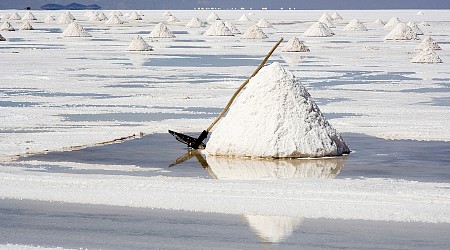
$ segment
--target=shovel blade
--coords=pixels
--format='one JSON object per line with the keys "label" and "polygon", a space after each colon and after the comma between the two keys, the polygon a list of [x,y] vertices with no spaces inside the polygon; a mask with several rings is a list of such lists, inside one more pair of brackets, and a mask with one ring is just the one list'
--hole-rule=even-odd
{"label": "shovel blade", "polygon": [[203,149],[207,146],[202,142],[204,140],[198,141],[198,139],[181,133],[175,132],[171,130],[168,130],[169,133],[175,137],[175,139],[185,144],[189,147],[196,149]]}

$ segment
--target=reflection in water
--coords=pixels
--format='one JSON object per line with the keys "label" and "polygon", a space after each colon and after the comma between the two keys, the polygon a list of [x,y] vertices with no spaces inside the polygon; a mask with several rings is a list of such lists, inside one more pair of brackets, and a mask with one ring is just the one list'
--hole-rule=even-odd
{"label": "reflection in water", "polygon": [[144,54],[143,54],[134,53],[129,55],[129,59],[131,60],[133,66],[137,69],[141,69],[149,59],[148,55]]}
{"label": "reflection in water", "polygon": [[283,53],[281,56],[282,58],[288,65],[293,66],[299,65],[303,60],[305,58],[303,57],[298,53]]}
{"label": "reflection in water", "polygon": [[296,230],[303,220],[303,219],[298,217],[276,216],[249,215],[248,215],[243,215],[249,225],[256,234],[265,242],[273,243],[277,243],[281,242],[286,238],[293,234],[294,231]]}

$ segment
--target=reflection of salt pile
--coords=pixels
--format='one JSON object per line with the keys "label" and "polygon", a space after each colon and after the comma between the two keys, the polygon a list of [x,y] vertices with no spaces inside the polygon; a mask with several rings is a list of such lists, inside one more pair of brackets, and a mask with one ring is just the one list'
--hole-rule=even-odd
{"label": "reflection of salt pile", "polygon": [[428,48],[430,48],[434,50],[441,50],[441,48],[436,41],[429,36],[427,36],[416,48],[416,49],[421,50]]}
{"label": "reflection of salt pile", "polygon": [[317,157],[341,155],[349,152],[349,149],[337,131],[327,122],[317,106],[301,83],[291,73],[287,71],[278,63],[274,63],[261,69],[259,73],[251,79],[246,87],[236,99],[225,117],[218,123],[209,140],[206,149],[207,154],[216,155],[262,157]]}
{"label": "reflection of salt pile", "polygon": [[75,19],[73,17],[70,13],[71,12],[64,12],[58,19],[58,23],[61,24],[68,24],[72,23]]}
{"label": "reflection of salt pile", "polygon": [[343,19],[339,13],[335,12],[331,15],[331,18],[334,20],[343,20]]}
{"label": "reflection of salt pile", "polygon": [[252,20],[245,14],[244,14],[237,20],[241,22],[247,22]]}
{"label": "reflection of salt pile", "polygon": [[313,24],[304,32],[304,36],[309,37],[329,37],[333,35],[333,34],[329,28],[322,23],[321,22],[317,22]]}
{"label": "reflection of salt pile", "polygon": [[141,36],[137,35],[134,37],[133,38],[131,43],[128,47],[127,50],[130,51],[150,51],[154,50],[152,48]]}
{"label": "reflection of salt pile", "polygon": [[282,242],[286,238],[290,236],[298,227],[302,222],[302,218],[295,217],[281,216],[274,216],[252,215],[244,215],[250,227],[262,238],[267,242],[276,243]]}
{"label": "reflection of salt pile", "polygon": [[29,10],[22,18],[22,20],[37,20],[37,19]]}
{"label": "reflection of salt pile", "polygon": [[195,28],[203,27],[204,25],[202,21],[198,18],[197,17],[193,17],[186,25],[186,27]]}
{"label": "reflection of salt pile", "polygon": [[230,21],[226,21],[224,22],[227,28],[234,34],[239,34],[241,33]]}
{"label": "reflection of salt pile", "polygon": [[411,62],[416,63],[442,63],[442,61],[435,51],[430,48],[426,48],[422,50],[421,50],[418,55],[411,60]]}
{"label": "reflection of salt pile", "polygon": [[167,21],[167,22],[171,23],[170,22],[174,23],[172,22],[179,22],[179,21],[176,17],[172,15],[172,16],[169,17]]}
{"label": "reflection of salt pile", "polygon": [[423,31],[419,28],[415,22],[413,22],[411,21],[406,24],[410,27],[411,27],[412,30],[418,35],[423,35]]}
{"label": "reflection of salt pile", "polygon": [[105,24],[110,25],[117,25],[125,23],[116,15],[112,15],[105,23]]}
{"label": "reflection of salt pile", "polygon": [[418,39],[417,36],[417,35],[409,26],[404,23],[400,23],[396,25],[388,35],[386,35],[384,39],[387,40],[409,40]]}
{"label": "reflection of salt pile", "polygon": [[384,21],[383,21],[379,18],[375,20],[373,24],[378,25],[384,26],[385,25]]}
{"label": "reflection of salt pile", "polygon": [[217,22],[216,20],[204,34],[206,36],[233,36],[233,35],[232,31],[230,31],[223,21],[219,20]]}
{"label": "reflection of salt pile", "polygon": [[73,23],[69,24],[65,31],[62,33],[63,37],[91,37],[91,35],[79,24],[75,22],[71,22]]}
{"label": "reflection of salt pile", "polygon": [[22,25],[20,29],[21,30],[34,30],[34,29],[31,24],[27,21],[25,21]]}
{"label": "reflection of salt pile", "polygon": [[9,20],[21,20],[21,16],[16,12],[14,12],[9,18]]}
{"label": "reflection of salt pile", "polygon": [[396,17],[392,17],[385,25],[384,27],[387,28],[393,28],[398,24],[402,22]]}
{"label": "reflection of salt pile", "polygon": [[296,37],[292,37],[282,49],[282,51],[287,52],[308,52],[310,51],[308,47]]}
{"label": "reflection of salt pile", "polygon": [[268,38],[267,36],[258,26],[254,25],[247,29],[241,37],[241,38],[246,39],[263,39]]}
{"label": "reflection of salt pile", "polygon": [[6,37],[5,39],[0,33],[0,41],[6,41]]}
{"label": "reflection of salt pile", "polygon": [[207,18],[208,21],[212,21],[221,20],[219,16],[214,12],[212,12]]}
{"label": "reflection of salt pile", "polygon": [[261,18],[256,25],[257,26],[261,28],[271,28],[273,27],[271,23],[269,23],[266,19],[262,18]]}
{"label": "reflection of salt pile", "polygon": [[149,35],[150,38],[174,38],[175,36],[168,28],[165,24],[161,23],[159,23],[151,32]]}
{"label": "reflection of salt pile", "polygon": [[299,64],[303,61],[304,58],[300,55],[297,53],[285,53],[281,55],[281,57],[287,64],[291,66],[295,66]]}
{"label": "reflection of salt pile", "polygon": [[346,31],[367,31],[367,29],[362,22],[361,22],[357,19],[352,19],[344,28],[343,30]]}
{"label": "reflection of salt pile", "polygon": [[5,31],[15,31],[14,27],[7,21],[5,21],[1,27],[0,30]]}
{"label": "reflection of salt pile", "polygon": [[44,22],[49,23],[55,21],[55,18],[51,15],[47,15],[47,16],[44,20]]}
{"label": "reflection of salt pile", "polygon": [[129,20],[142,20],[142,17],[138,14],[140,13],[134,12],[129,16]]}

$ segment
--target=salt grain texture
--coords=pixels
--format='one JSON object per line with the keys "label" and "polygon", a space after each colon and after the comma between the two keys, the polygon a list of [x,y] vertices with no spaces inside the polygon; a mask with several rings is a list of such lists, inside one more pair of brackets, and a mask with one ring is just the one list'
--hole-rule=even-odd
{"label": "salt grain texture", "polygon": [[150,51],[154,50],[152,48],[141,36],[137,35],[134,37],[133,38],[131,43],[128,47],[127,50],[130,51]]}
{"label": "salt grain texture", "polygon": [[79,24],[75,22],[71,22],[63,33],[63,37],[91,37],[91,35]]}
{"label": "salt grain texture", "polygon": [[105,24],[110,25],[119,25],[125,23],[116,15],[112,15],[105,23]]}
{"label": "salt grain texture", "polygon": [[423,41],[415,48],[418,50],[422,50],[426,48],[430,48],[434,50],[441,50],[441,48],[436,41],[429,36],[426,36]]}
{"label": "salt grain texture", "polygon": [[309,37],[329,37],[333,35],[333,34],[329,28],[322,23],[321,22],[317,22],[313,24],[304,32],[304,36]]}
{"label": "salt grain texture", "polygon": [[149,35],[150,38],[174,38],[175,36],[168,28],[165,24],[161,23],[160,23],[155,26],[155,27],[151,32]]}
{"label": "salt grain texture", "polygon": [[245,14],[243,14],[238,20],[238,21],[243,22],[248,22],[252,20]]}
{"label": "salt grain texture", "polygon": [[384,26],[385,25],[384,21],[383,21],[379,18],[375,20],[373,24],[378,25],[380,25]]}
{"label": "salt grain texture", "polygon": [[267,36],[258,26],[254,25],[247,29],[243,35],[242,34],[241,38],[246,39],[263,39],[268,38]]}
{"label": "salt grain texture", "polygon": [[417,36],[417,35],[409,26],[404,23],[398,23],[394,28],[384,39],[387,40],[413,40],[418,39]]}
{"label": "salt grain texture", "polygon": [[339,134],[326,120],[308,92],[294,75],[283,68],[279,63],[275,62],[261,69],[259,73],[251,79],[246,87],[235,100],[225,117],[215,127],[207,144],[205,152],[210,155],[254,157],[315,157],[334,156],[349,153],[349,149]]}
{"label": "salt grain texture", "polygon": [[207,18],[208,21],[212,21],[221,20],[220,17],[216,14],[218,13],[212,12]]}
{"label": "salt grain texture", "polygon": [[15,31],[14,27],[7,21],[5,21],[1,27],[0,30],[5,31]]}
{"label": "salt grain texture", "polygon": [[203,27],[204,25],[204,24],[199,18],[195,17],[193,17],[186,25],[186,27],[195,28]]}
{"label": "salt grain texture", "polygon": [[29,10],[22,18],[22,20],[37,20],[37,19]]}
{"label": "salt grain texture", "polygon": [[134,12],[129,16],[129,20],[142,20],[142,18],[139,13],[135,12]]}
{"label": "salt grain texture", "polygon": [[398,24],[402,22],[398,19],[400,18],[394,17],[392,17],[385,25],[384,27],[387,28],[393,28]]}
{"label": "salt grain texture", "polygon": [[296,37],[292,37],[282,49],[283,52],[308,52],[310,51],[308,47],[301,41]]}
{"label": "salt grain texture", "polygon": [[442,61],[440,58],[433,49],[429,48],[424,48],[426,49],[421,50],[418,55],[411,60],[412,63],[427,63],[431,64],[438,63],[442,63]]}
{"label": "salt grain texture", "polygon": [[271,23],[269,23],[266,19],[262,18],[261,18],[256,25],[261,28],[271,28],[273,27]]}
{"label": "salt grain texture", "polygon": [[167,21],[167,22],[171,23],[170,22],[174,23],[172,22],[180,22],[176,17],[172,15],[172,16],[169,17]]}
{"label": "salt grain texture", "polygon": [[21,16],[16,12],[14,12],[9,18],[9,20],[21,20]]}
{"label": "salt grain texture", "polygon": [[343,30],[346,31],[367,31],[367,29],[362,22],[357,19],[352,19],[344,28]]}
{"label": "salt grain texture", "polygon": [[241,34],[240,30],[235,27],[237,26],[233,25],[230,21],[226,21],[224,22],[227,28],[234,34]]}
{"label": "salt grain texture", "polygon": [[408,27],[409,25],[413,31],[418,35],[422,35],[424,34],[422,30],[419,28],[415,22],[410,21],[410,22],[407,23]]}
{"label": "salt grain texture", "polygon": [[27,21],[25,21],[20,28],[20,30],[34,30],[34,29],[31,24]]}
{"label": "salt grain texture", "polygon": [[206,36],[234,36],[232,32],[232,31],[229,30],[223,21],[219,20],[218,20],[214,22],[210,27],[204,34]]}
{"label": "salt grain texture", "polygon": [[334,12],[331,16],[332,19],[335,20],[343,20],[342,16],[338,13],[336,12]]}

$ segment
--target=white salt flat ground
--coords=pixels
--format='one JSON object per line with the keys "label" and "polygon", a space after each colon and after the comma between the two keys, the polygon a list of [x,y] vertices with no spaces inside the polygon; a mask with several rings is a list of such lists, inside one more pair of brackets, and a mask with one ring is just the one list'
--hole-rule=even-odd
{"label": "white salt flat ground", "polygon": [[[265,181],[222,181],[191,178],[139,177],[33,171],[9,161],[17,155],[39,152],[61,150],[76,146],[86,146],[142,132],[146,134],[164,132],[168,129],[186,132],[198,132],[207,127],[219,108],[223,107],[234,90],[254,69],[267,52],[280,37],[298,36],[311,49],[311,53],[299,54],[276,52],[270,60],[279,62],[301,79],[323,112],[331,117],[330,122],[340,132],[361,133],[388,139],[402,139],[450,141],[450,70],[450,28],[449,11],[425,11],[425,15],[416,15],[416,10],[396,11],[339,11],[344,19],[333,29],[336,35],[329,38],[308,38],[301,35],[324,11],[216,11],[222,19],[236,20],[244,13],[252,13],[250,23],[233,22],[242,32],[263,17],[272,22],[275,28],[263,29],[270,38],[264,40],[250,41],[234,37],[206,37],[201,34],[209,27],[190,29],[183,26],[195,15],[204,21],[211,11],[172,11],[181,23],[168,25],[177,38],[153,41],[146,36],[158,22],[166,20],[161,11],[143,11],[143,21],[128,21],[125,25],[108,26],[101,22],[89,22],[82,11],[71,12],[93,37],[87,38],[61,38],[61,32],[67,25],[42,22],[48,13],[58,17],[62,12],[32,11],[39,20],[33,23],[34,31],[0,32],[8,40],[0,43],[0,157],[3,161],[0,170],[0,198],[89,204],[169,209],[204,212],[353,220],[390,221],[388,225],[410,221],[432,223],[428,232],[449,226],[450,181],[439,183],[427,183],[387,179],[349,180],[320,179]],[[442,47],[438,54],[445,63],[428,65],[409,63],[417,52],[414,48],[420,41],[384,42],[383,37],[390,31],[372,24],[378,17],[385,21],[395,16],[404,21],[427,21],[431,26],[421,27],[425,34],[433,37]],[[135,34],[140,34],[154,48],[154,52],[127,52],[126,48]],[[369,28],[368,32],[346,32],[341,29],[353,18],[359,18]],[[76,165],[67,163],[68,167],[139,170],[136,166]],[[8,238],[0,243],[34,245],[43,243]],[[47,246],[90,247],[95,245],[68,245],[46,242]],[[14,13],[10,10],[1,10],[0,15]],[[14,27],[19,28],[22,22],[12,21]],[[405,223],[405,228],[415,228],[414,224]],[[443,238],[441,246],[450,243]],[[404,237],[415,239],[414,233]]]}

